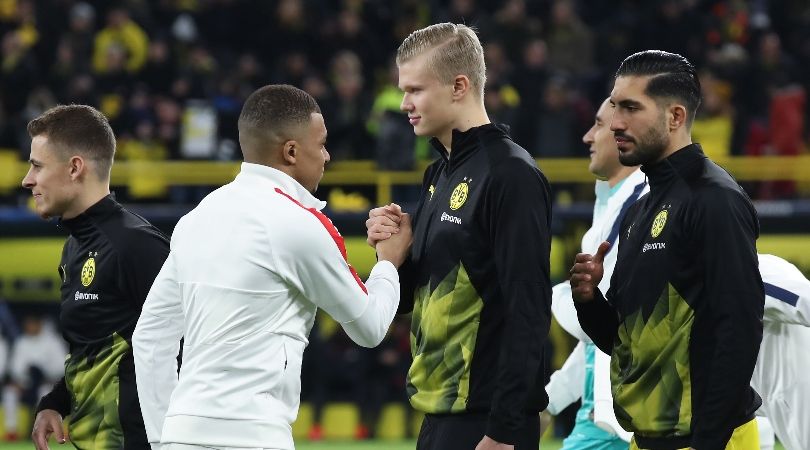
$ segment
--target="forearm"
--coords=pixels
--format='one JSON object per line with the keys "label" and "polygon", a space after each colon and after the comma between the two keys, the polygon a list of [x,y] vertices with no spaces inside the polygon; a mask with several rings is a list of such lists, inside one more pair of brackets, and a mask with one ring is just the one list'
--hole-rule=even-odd
{"label": "forearm", "polygon": [[43,410],[48,409],[55,410],[63,417],[67,416],[70,412],[71,408],[70,399],[70,394],[66,385],[65,379],[63,376],[54,386],[51,391],[41,398],[37,406],[36,411],[37,413]]}
{"label": "forearm", "polygon": [[550,325],[550,294],[541,282],[517,281],[509,281],[511,288],[507,293],[514,298],[513,305],[506,314],[497,371],[497,381],[486,431],[486,435],[501,443],[512,444],[524,424],[531,407],[536,406],[541,409],[546,405],[534,403],[533,398],[538,395],[544,395],[543,376],[543,349]]}
{"label": "forearm", "polygon": [[368,303],[361,315],[352,321],[341,323],[341,325],[351,339],[358,344],[365,347],[375,347],[383,340],[397,311],[397,307],[399,303],[400,289],[396,268],[389,261],[380,261],[374,267],[365,285],[368,290]]}
{"label": "forearm", "polygon": [[585,332],[592,340],[597,347],[606,354],[611,355],[617,330],[619,325],[616,311],[606,300],[601,292],[598,288],[594,290],[594,297],[592,301],[588,302],[574,302],[577,311],[577,315],[580,324]]}

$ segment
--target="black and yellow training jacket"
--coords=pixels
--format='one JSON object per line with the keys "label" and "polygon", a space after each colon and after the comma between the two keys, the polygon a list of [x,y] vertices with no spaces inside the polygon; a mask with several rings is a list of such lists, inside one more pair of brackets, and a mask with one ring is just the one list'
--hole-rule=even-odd
{"label": "black and yellow training jacket", "polygon": [[63,248],[59,271],[62,278],[60,324],[70,350],[65,366],[65,376],[40,402],[36,410],[52,409],[69,418],[69,434],[71,442],[79,449],[110,450],[149,449],[137,394],[131,338],[147,294],[169,251],[168,239],[144,219],[126,210],[109,195],[75,218],[61,221],[60,225],[71,233]]}
{"label": "black and yellow training jacket", "polygon": [[413,362],[408,374],[407,391],[413,406],[419,410],[433,414],[490,413],[486,434],[498,442],[511,443],[515,432],[547,405],[548,399],[544,389],[543,349],[550,323],[551,286],[549,281],[550,233],[550,203],[548,182],[528,153],[510,139],[502,128],[489,124],[463,132],[453,131],[450,153],[435,138],[431,143],[442,156],[426,170],[419,204],[413,221],[414,235],[411,257],[400,270],[403,289],[400,312],[413,311],[411,339]]}
{"label": "black and yellow training jacket", "polygon": [[691,447],[702,450],[724,449],[734,429],[751,420],[762,401],[749,385],[763,332],[764,289],[759,271],[755,242],[760,232],[756,212],[748,196],[727,172],[707,158],[698,144],[692,144],[653,164],[642,167],[649,180],[651,191],[632,206],[622,221],[618,257],[606,299],[598,292],[595,301],[576,305],[581,325],[599,348],[611,355],[611,377],[616,416],[623,428],[633,432],[641,448],[665,450]]}

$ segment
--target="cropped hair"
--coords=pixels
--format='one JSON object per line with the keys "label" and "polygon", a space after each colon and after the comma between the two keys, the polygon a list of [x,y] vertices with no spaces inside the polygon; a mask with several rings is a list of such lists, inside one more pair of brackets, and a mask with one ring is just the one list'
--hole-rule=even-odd
{"label": "cropped hair", "polygon": [[303,90],[290,85],[267,85],[257,90],[248,97],[244,104],[238,120],[238,127],[240,134],[250,134],[270,141],[289,139],[294,129],[309,122],[313,113],[321,113],[320,107],[312,96]]}
{"label": "cropped hair", "polygon": [[468,77],[473,88],[483,97],[484,89],[486,82],[486,68],[483,49],[475,30],[463,24],[439,23],[412,32],[400,45],[397,52],[396,63],[400,65],[414,58],[429,52],[428,68],[442,83],[451,83],[457,75],[464,75]]}
{"label": "cropped hair", "polygon": [[113,162],[116,146],[116,142],[114,134],[108,120],[101,112],[90,106],[84,105],[72,104],[55,106],[29,122],[27,126],[27,130],[30,137],[44,136],[57,152],[64,158],[77,154],[95,162],[99,179],[108,180]]}
{"label": "cropped hair", "polygon": [[698,108],[701,102],[701,88],[695,67],[684,57],[680,55],[659,50],[646,50],[629,56],[622,62],[616,73],[616,77],[627,76],[650,76],[645,92],[659,104],[663,101],[675,99],[684,104],[687,110],[687,125],[691,126]]}

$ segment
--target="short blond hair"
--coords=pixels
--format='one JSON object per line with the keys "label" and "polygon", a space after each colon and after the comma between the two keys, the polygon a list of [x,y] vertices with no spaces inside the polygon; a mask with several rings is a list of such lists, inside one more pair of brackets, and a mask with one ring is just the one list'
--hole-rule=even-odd
{"label": "short blond hair", "polygon": [[468,77],[472,85],[483,98],[486,79],[486,68],[482,46],[474,29],[462,24],[441,23],[432,25],[412,32],[400,45],[397,52],[396,63],[400,65],[414,58],[434,50],[430,54],[427,66],[440,81],[446,83],[452,83],[455,77],[460,74]]}

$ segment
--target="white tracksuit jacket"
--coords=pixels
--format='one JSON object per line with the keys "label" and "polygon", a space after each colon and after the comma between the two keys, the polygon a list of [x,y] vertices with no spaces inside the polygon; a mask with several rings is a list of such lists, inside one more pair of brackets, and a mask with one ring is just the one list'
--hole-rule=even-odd
{"label": "white tracksuit jacket", "polygon": [[810,450],[810,282],[794,265],[773,255],[759,254],[759,266],[765,288],[764,332],[759,354],[752,378],[751,385],[763,398],[763,405],[759,411],[769,419],[776,435],[787,450]]}
{"label": "white tracksuit jacket", "polygon": [[[648,192],[649,188],[645,181],[645,175],[641,170],[637,170],[626,178],[617,191],[610,195],[610,187],[606,181],[597,181],[595,188],[597,200],[594,206],[593,224],[583,237],[581,247],[583,252],[595,253],[599,245],[607,239],[613,246],[604,259],[604,276],[599,286],[603,292],[607,292],[611,275],[615,266],[618,242],[618,228],[617,224],[620,213],[628,207],[640,196]],[[546,388],[549,398],[548,412],[556,414],[583,395],[584,359],[581,351],[574,350],[562,368],[553,374]],[[631,434],[620,427],[614,415],[610,381],[610,357],[596,348],[594,366],[594,423],[603,429],[629,442]],[[567,332],[581,341],[592,342],[580,327],[573,303],[570,284],[566,281],[553,287],[552,311],[556,320]]]}
{"label": "white tracksuit jacket", "polygon": [[[302,356],[318,308],[324,308],[358,344],[369,347],[377,345],[384,337],[399,303],[399,278],[395,267],[388,261],[377,262],[365,286],[346,261],[344,241],[327,217],[318,211],[325,205],[289,176],[267,166],[244,163],[234,181],[214,191],[178,222],[171,240],[171,252],[149,293],[132,339],[139,396],[149,442],[157,449],[160,443],[178,443],[205,446],[294,449],[290,425],[296,419],[300,398],[300,375]],[[176,360],[181,336],[184,340],[182,365],[178,381]]]}

